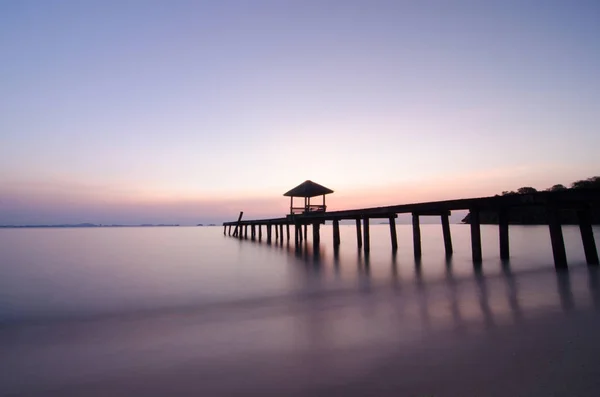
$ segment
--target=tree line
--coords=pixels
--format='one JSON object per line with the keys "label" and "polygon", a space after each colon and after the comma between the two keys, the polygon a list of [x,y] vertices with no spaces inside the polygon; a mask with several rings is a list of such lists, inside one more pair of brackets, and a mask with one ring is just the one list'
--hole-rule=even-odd
{"label": "tree line", "polygon": [[[548,192],[552,192],[563,191],[574,189],[595,189],[600,190],[600,176],[594,176],[586,179],[573,182],[569,188],[561,184],[556,184],[542,191]],[[532,187],[522,187],[514,191],[503,191],[501,195],[530,194],[539,192],[538,190]]]}

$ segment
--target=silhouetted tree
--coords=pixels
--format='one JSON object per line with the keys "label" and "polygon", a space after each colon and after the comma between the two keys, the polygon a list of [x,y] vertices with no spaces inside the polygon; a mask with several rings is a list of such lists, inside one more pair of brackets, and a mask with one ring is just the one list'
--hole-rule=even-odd
{"label": "silhouetted tree", "polygon": [[502,194],[504,196],[508,195],[512,195],[517,194],[516,192],[512,191],[503,191]]}
{"label": "silhouetted tree", "polygon": [[547,189],[546,190],[546,191],[553,192],[560,191],[564,191],[568,188],[561,184],[557,184]]}
{"label": "silhouetted tree", "polygon": [[572,183],[571,188],[574,189],[600,189],[600,176],[594,176],[596,177],[592,177],[585,180],[580,180]]}
{"label": "silhouetted tree", "polygon": [[537,191],[535,188],[531,187],[522,187],[517,190],[518,195],[519,194],[530,194],[537,193]]}

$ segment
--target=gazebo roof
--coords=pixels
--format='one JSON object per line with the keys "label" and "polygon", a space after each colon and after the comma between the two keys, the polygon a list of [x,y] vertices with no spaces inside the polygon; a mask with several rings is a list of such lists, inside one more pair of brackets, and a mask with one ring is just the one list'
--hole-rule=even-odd
{"label": "gazebo roof", "polygon": [[284,194],[284,196],[293,197],[313,197],[333,193],[334,191],[321,185],[316,183],[309,180],[306,181],[297,186]]}

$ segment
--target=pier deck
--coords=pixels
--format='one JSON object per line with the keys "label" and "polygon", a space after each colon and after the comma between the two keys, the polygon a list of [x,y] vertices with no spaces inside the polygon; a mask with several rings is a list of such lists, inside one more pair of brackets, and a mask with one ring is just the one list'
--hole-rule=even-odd
{"label": "pier deck", "polygon": [[336,211],[295,214],[280,218],[249,220],[241,220],[230,222],[223,223],[225,233],[231,235],[234,226],[233,237],[248,238],[248,225],[251,229],[250,239],[257,239],[256,230],[258,228],[258,239],[262,239],[262,226],[266,226],[267,244],[272,242],[272,227],[275,226],[275,240],[283,241],[284,237],[283,225],[287,232],[286,240],[290,241],[290,225],[294,225],[295,245],[307,239],[307,225],[313,225],[313,243],[320,243],[320,225],[327,221],[333,221],[333,241],[335,246],[340,245],[339,230],[339,222],[343,220],[355,220],[357,231],[357,243],[366,253],[370,251],[369,230],[369,219],[389,219],[391,244],[393,250],[397,250],[397,240],[395,226],[395,219],[398,214],[412,214],[414,252],[416,257],[421,257],[420,230],[420,216],[440,216],[442,225],[446,254],[451,256],[453,251],[448,218],[452,210],[469,210],[471,215],[471,234],[472,256],[475,263],[481,262],[481,237],[479,212],[484,211],[498,212],[500,245],[500,257],[505,260],[509,258],[508,227],[508,214],[512,208],[534,206],[546,208],[555,266],[559,268],[567,267],[567,261],[559,215],[560,211],[571,210],[577,213],[587,264],[598,265],[599,261],[591,224],[591,210],[600,208],[600,191],[583,189],[555,192],[544,192],[451,200],[406,204]]}

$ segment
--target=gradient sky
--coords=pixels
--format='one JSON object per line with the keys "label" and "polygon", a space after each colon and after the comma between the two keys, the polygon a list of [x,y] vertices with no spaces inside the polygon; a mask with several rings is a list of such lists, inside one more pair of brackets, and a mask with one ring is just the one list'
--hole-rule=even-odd
{"label": "gradient sky", "polygon": [[524,186],[543,188],[600,174],[600,4],[597,0],[409,1],[54,1],[0,0],[0,224],[70,223],[77,222],[112,223],[175,222],[185,224],[231,220],[243,209],[248,217],[283,215],[289,202],[281,194],[309,178],[335,190],[328,203],[331,209],[339,209],[487,195]]}

